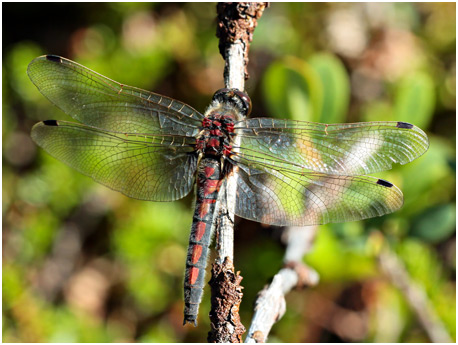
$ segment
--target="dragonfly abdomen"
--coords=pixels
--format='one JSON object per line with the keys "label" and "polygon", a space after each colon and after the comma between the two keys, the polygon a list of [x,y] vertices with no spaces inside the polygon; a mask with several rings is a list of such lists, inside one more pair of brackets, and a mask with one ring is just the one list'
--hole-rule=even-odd
{"label": "dragonfly abdomen", "polygon": [[211,235],[212,221],[218,194],[222,181],[221,165],[218,159],[214,158],[203,158],[197,170],[197,190],[195,211],[192,224],[187,257],[184,287],[185,308],[184,311],[184,325],[188,322],[197,325],[197,318],[199,306],[203,292],[205,271]]}

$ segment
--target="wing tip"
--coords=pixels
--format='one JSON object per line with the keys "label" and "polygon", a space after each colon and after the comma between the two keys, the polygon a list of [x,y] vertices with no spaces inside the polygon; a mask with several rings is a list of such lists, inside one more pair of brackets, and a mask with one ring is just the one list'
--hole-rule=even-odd
{"label": "wing tip", "polygon": [[407,129],[411,129],[415,126],[409,123],[400,121],[398,123],[397,121],[396,127],[399,128]]}
{"label": "wing tip", "polygon": [[62,58],[60,56],[54,55],[45,55],[46,60],[59,63],[62,63]]}
{"label": "wing tip", "polygon": [[[419,151],[417,156],[407,162],[405,162],[407,163],[419,157],[425,153],[428,149],[430,144],[429,139],[425,132],[420,128],[412,124],[405,122],[399,121],[396,123],[396,127],[402,129],[412,130],[416,133],[418,142],[421,147]],[[401,163],[401,164],[405,164],[405,163]]]}
{"label": "wing tip", "polygon": [[394,212],[398,210],[403,206],[404,202],[403,194],[401,190],[396,186],[390,182],[383,179],[377,179],[376,184],[378,185],[389,189],[391,194],[392,206],[389,207],[389,211],[388,212],[384,212],[378,215],[380,216]]}
{"label": "wing tip", "polygon": [[63,63],[64,59],[64,58],[61,57],[56,55],[48,54],[50,55],[44,55],[34,58],[29,64],[27,70],[27,71],[29,75],[33,82],[32,74],[31,76],[33,66],[38,63],[45,61],[49,61],[55,63]]}
{"label": "wing tip", "polygon": [[40,132],[44,130],[44,127],[48,127],[59,126],[59,122],[55,120],[46,120],[37,123],[32,127],[31,132],[31,137],[33,141],[41,147],[42,147],[41,141],[42,139]]}
{"label": "wing tip", "polygon": [[47,126],[58,126],[59,124],[57,120],[46,120],[41,122],[43,123],[43,124]]}

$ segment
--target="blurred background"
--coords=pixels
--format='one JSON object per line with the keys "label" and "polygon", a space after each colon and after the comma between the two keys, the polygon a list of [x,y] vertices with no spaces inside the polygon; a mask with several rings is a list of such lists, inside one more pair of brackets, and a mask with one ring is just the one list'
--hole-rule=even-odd
{"label": "blurred background", "polygon": [[[43,54],[60,54],[122,83],[174,97],[203,112],[215,90],[223,87],[223,60],[219,54],[215,27],[216,5],[205,3],[3,3],[2,197],[3,231],[3,342],[205,342],[210,327],[208,318],[210,295],[206,286],[197,328],[182,325],[182,288],[187,244],[192,215],[192,195],[173,203],[156,203],[133,200],[96,183],[49,156],[32,142],[28,133],[36,122],[48,119],[72,120],[43,97],[27,77],[26,70],[31,59]],[[396,213],[366,221],[320,226],[314,248],[304,260],[318,271],[322,280],[316,287],[288,294],[286,315],[271,329],[269,342],[427,342],[440,339],[456,341],[456,298],[455,176],[456,164],[456,3],[380,3],[328,4],[272,3],[259,21],[250,51],[248,90],[253,102],[253,116],[266,116],[332,123],[389,120],[410,122],[422,128],[430,138],[429,152],[412,163],[376,175],[394,183],[404,192],[405,206]],[[257,293],[281,267],[283,254],[282,230],[237,218],[235,234],[235,266],[243,275],[244,297],[241,307],[241,320],[248,329]]]}

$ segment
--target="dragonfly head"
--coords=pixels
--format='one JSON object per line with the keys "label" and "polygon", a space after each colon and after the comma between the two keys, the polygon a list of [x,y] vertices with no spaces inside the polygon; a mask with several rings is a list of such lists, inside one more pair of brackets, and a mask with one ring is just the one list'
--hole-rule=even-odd
{"label": "dragonfly head", "polygon": [[215,92],[212,99],[212,103],[223,104],[227,104],[232,106],[236,108],[240,112],[242,116],[248,116],[251,112],[252,105],[251,104],[251,100],[247,94],[237,89],[233,88],[233,89],[224,88]]}

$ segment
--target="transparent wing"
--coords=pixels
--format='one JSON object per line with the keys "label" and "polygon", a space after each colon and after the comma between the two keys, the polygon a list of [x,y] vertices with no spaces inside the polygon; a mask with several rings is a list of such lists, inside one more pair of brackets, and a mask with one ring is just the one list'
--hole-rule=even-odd
{"label": "transparent wing", "polygon": [[119,133],[180,135],[187,136],[195,136],[204,116],[186,104],[167,97],[136,88],[120,84],[68,59],[50,55],[35,58],[28,66],[28,74],[30,78],[42,94],[63,111],[77,120],[87,125],[106,130]]}
{"label": "transparent wing", "polygon": [[122,134],[110,133],[91,127],[75,123],[51,120],[38,123],[33,127],[31,135],[34,141],[51,155],[100,183],[133,198],[157,201],[170,201],[180,199],[189,193],[193,185],[194,173],[196,169],[197,161],[196,155],[192,153],[193,148],[185,143],[182,138],[145,136],[141,135],[134,136]]}
{"label": "transparent wing", "polygon": [[237,215],[244,218],[268,224],[283,226],[299,226],[354,221],[379,216],[393,212],[401,207],[403,203],[403,197],[401,192],[397,187],[386,181],[372,177],[356,176],[329,175],[318,173],[306,173],[302,174],[296,171],[284,169],[280,172],[262,164],[254,164],[255,167],[243,164],[237,164],[238,168],[237,190],[236,205],[227,205]]}
{"label": "transparent wing", "polygon": [[428,148],[429,142],[425,133],[417,127],[403,122],[375,122],[344,124],[325,124],[287,120],[279,120],[267,118],[255,118],[238,122],[235,126],[236,132],[240,137],[240,144],[239,153],[233,156],[234,161],[255,160],[264,164],[271,165],[277,169],[286,168],[300,171],[307,170],[328,174],[339,175],[363,175],[390,169],[393,163],[405,164],[422,155]]}

